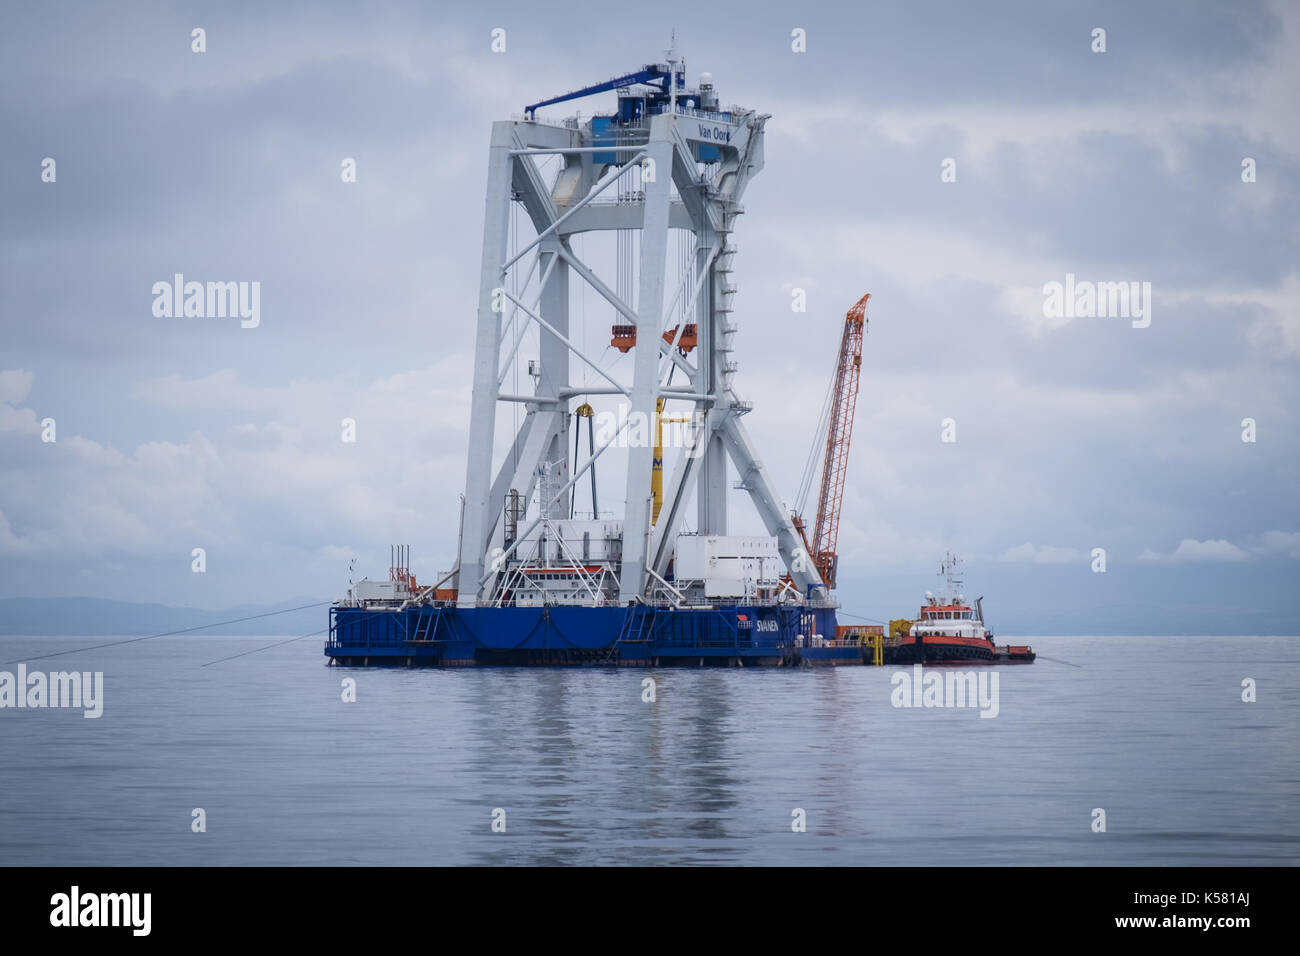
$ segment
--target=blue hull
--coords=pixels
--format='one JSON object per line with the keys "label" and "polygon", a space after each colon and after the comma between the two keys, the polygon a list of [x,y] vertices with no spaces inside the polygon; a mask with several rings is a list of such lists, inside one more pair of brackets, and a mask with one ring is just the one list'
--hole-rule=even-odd
{"label": "blue hull", "polygon": [[591,607],[556,605],[547,607],[413,607],[400,611],[335,606],[330,611],[330,636],[324,651],[333,663],[345,665],[578,665],[601,664],[630,666],[763,664],[777,666],[807,663],[863,663],[864,657],[859,646],[809,648],[805,634],[835,635],[835,609],[740,605],[707,609],[680,610],[644,607]]}

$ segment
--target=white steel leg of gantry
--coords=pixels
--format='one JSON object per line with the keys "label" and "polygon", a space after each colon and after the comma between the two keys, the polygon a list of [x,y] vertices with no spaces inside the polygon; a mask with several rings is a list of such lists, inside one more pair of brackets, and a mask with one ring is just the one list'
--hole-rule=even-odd
{"label": "white steel leg of gantry", "polygon": [[502,264],[507,254],[513,159],[511,155],[513,132],[511,123],[494,123],[489,151],[487,192],[475,348],[474,380],[471,404],[464,514],[460,561],[460,587],[458,605],[473,606],[478,601],[478,588],[466,585],[479,580],[484,570],[484,546],[488,537],[494,506],[489,499],[492,476],[492,458],[497,407],[497,376],[502,328],[500,314],[494,309],[501,301],[494,290],[505,286]]}
{"label": "white steel leg of gantry", "polygon": [[[490,594],[494,577],[490,555],[502,536],[500,513],[505,495],[511,487],[531,496],[539,468],[548,461],[560,467],[565,496],[574,483],[568,476],[567,443],[570,351],[582,355],[568,339],[568,267],[576,262],[558,227],[631,169],[632,163],[609,171],[583,198],[560,215],[528,155],[553,153],[559,147],[532,149],[522,146],[518,124],[495,123],[489,154],[489,168],[466,484],[465,524],[461,547],[459,605],[472,606]],[[491,476],[497,403],[502,400],[500,366],[503,327],[500,316],[506,300],[540,325],[540,373],[526,419],[494,480]],[[505,291],[509,270],[534,247],[544,268],[539,297],[541,316]],[[518,200],[528,212],[539,235],[507,259],[510,206]],[[542,508],[551,517],[567,513],[566,498],[557,497]],[[525,136],[564,137],[564,132],[543,127],[535,131],[530,126]],[[519,336],[509,353],[514,360]]]}
{"label": "white steel leg of gantry", "polygon": [[[644,218],[640,241],[639,288],[636,328],[638,347],[635,351],[630,416],[640,416],[653,427],[659,390],[658,382],[660,350],[652,344],[660,340],[664,324],[663,309],[670,209],[674,142],[671,137],[672,116],[660,115],[652,119],[646,152],[655,170],[654,180],[645,183]],[[646,564],[651,513],[651,477],[654,445],[648,440],[629,447],[619,600],[624,604],[641,599],[646,587]]]}

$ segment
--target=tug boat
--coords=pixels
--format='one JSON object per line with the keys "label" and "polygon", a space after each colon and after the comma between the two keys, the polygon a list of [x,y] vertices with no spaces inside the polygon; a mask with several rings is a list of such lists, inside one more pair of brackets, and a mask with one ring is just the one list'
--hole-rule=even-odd
{"label": "tug boat", "polygon": [[1005,646],[1000,648],[994,643],[992,633],[983,625],[982,598],[976,599],[973,607],[964,601],[958,568],[959,560],[948,552],[940,565],[940,576],[944,583],[944,590],[939,596],[927,591],[917,619],[907,636],[900,641],[892,655],[894,664],[970,663],[975,662],[1032,662],[1036,656],[1031,648],[1026,646]]}

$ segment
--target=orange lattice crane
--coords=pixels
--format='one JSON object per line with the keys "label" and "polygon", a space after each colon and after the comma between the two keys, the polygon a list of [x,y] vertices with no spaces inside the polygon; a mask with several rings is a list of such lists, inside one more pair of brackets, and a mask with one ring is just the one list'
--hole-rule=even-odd
{"label": "orange lattice crane", "polygon": [[852,431],[860,380],[862,350],[867,321],[866,306],[871,296],[868,292],[847,312],[831,390],[828,397],[825,451],[813,538],[809,542],[801,514],[793,515],[795,526],[803,538],[806,549],[827,590],[835,587],[837,558],[836,551],[841,507],[847,472]]}

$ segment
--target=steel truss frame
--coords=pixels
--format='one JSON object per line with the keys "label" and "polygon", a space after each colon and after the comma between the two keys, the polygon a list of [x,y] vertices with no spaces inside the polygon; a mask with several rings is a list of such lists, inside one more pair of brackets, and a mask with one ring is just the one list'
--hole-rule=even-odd
{"label": "steel truss frame", "polygon": [[[658,397],[695,402],[698,423],[666,486],[659,521],[651,526],[652,442],[636,443],[628,452],[619,602],[639,602],[662,583],[691,492],[695,492],[699,533],[727,534],[727,459],[732,462],[769,534],[774,535],[796,586],[808,596],[822,584],[740,417],[750,409],[733,391],[731,297],[735,290],[726,281],[735,249],[728,244],[748,181],[762,169],[764,114],[737,110],[718,124],[728,127],[719,162],[699,167],[689,138],[697,115],[670,112],[648,118],[644,143],[617,146],[617,164],[597,165],[598,154],[613,150],[592,145],[581,129],[520,120],[494,123],[490,145],[463,527],[457,579],[459,605],[492,604],[504,562],[539,523],[567,517],[574,486],[603,453],[618,442],[627,423],[568,475],[570,400],[586,394],[624,395],[634,413],[653,423]],[[631,383],[619,382],[570,338],[569,274],[579,277],[638,331]],[[626,302],[575,254],[570,241],[575,234],[625,229],[640,232],[636,305]],[[513,542],[504,541],[503,503],[511,488],[530,499],[545,463],[558,465],[560,484]],[[509,394],[501,391],[530,323],[539,331],[539,356],[532,395]],[[687,229],[694,235],[694,255],[665,308],[669,229]],[[661,336],[683,295],[699,335],[694,363]],[[497,410],[501,402],[522,403],[527,411],[505,459],[494,467]],[[593,201],[634,169],[641,169],[645,195],[633,202],[597,203]],[[511,207],[517,202],[527,212],[537,236],[513,254],[508,248]],[[574,356],[609,385],[578,388],[569,380]],[[549,190],[534,159],[560,155],[564,165]],[[684,374],[687,386],[667,385],[674,368]],[[510,293],[510,277],[518,277],[530,252],[522,284]],[[531,302],[526,295],[535,274],[539,276]]]}

